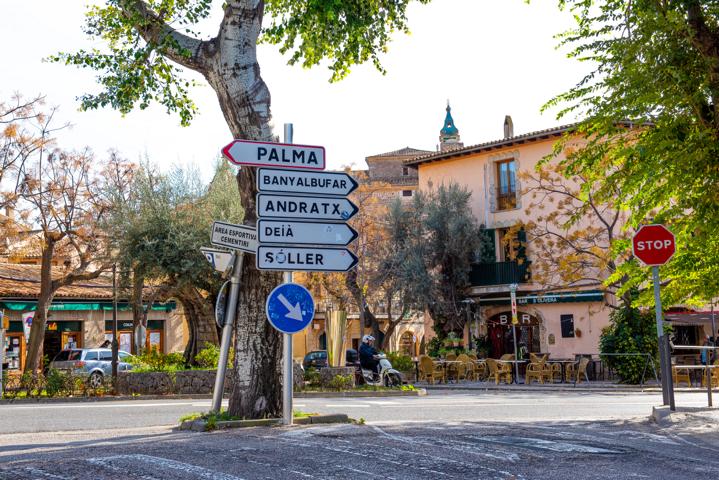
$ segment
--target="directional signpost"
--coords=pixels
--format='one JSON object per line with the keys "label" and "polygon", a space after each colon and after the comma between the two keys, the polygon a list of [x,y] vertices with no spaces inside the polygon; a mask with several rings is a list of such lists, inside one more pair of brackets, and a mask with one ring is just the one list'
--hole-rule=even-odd
{"label": "directional signpost", "polygon": [[290,193],[298,193],[345,196],[350,194],[358,187],[358,183],[348,174],[339,172],[314,172],[295,170],[288,170],[272,168],[259,168],[257,174],[257,190],[261,192]]}
{"label": "directional signpost", "polygon": [[647,266],[652,266],[653,282],[655,302],[655,312],[657,332],[659,343],[660,362],[662,385],[663,401],[664,405],[669,405],[671,410],[675,410],[675,404],[673,388],[673,381],[671,371],[671,355],[668,336],[664,334],[663,323],[663,317],[660,294],[660,287],[659,266],[668,262],[676,251],[675,238],[672,232],[662,225],[643,225],[637,232],[632,240],[633,254]]}
{"label": "directional signpost", "polygon": [[348,249],[327,248],[319,247],[291,247],[264,245],[259,245],[257,255],[257,267],[262,270],[273,270],[284,271],[289,270],[306,271],[343,272],[348,271],[355,267],[359,259]]}
{"label": "directional signpost", "polygon": [[[324,147],[292,144],[292,124],[285,124],[284,143],[259,142],[243,140],[236,140],[224,147],[222,153],[233,163],[243,166],[257,166],[257,192],[256,202],[258,222],[256,230],[251,227],[215,222],[212,232],[212,245],[255,253],[256,267],[260,270],[284,271],[284,283],[275,289],[268,298],[266,305],[268,319],[274,327],[283,333],[283,416],[285,424],[292,424],[292,334],[299,332],[311,322],[314,315],[314,303],[308,291],[292,282],[292,271],[318,271],[323,272],[348,271],[358,263],[357,257],[346,247],[358,237],[357,232],[345,223],[358,212],[358,207],[345,197],[358,188],[358,183],[348,174],[341,172],[324,172],[326,163]],[[230,324],[232,296],[231,290],[227,315]]]}
{"label": "directional signpost", "polygon": [[325,170],[325,148],[320,146],[311,146],[242,140],[236,140],[222,148],[222,153],[233,163],[238,165],[259,166],[266,166],[298,169]]}
{"label": "directional signpost", "polygon": [[358,211],[358,207],[345,197],[329,197],[269,194],[259,193],[257,197],[257,213],[260,218],[292,218],[345,221],[351,219]]}
{"label": "directional signpost", "polygon": [[301,245],[311,245],[315,244],[345,246],[357,239],[358,234],[353,228],[344,223],[293,221],[271,220],[261,219],[258,223],[258,237],[260,243],[271,243]]}
{"label": "directional signpost", "polygon": [[237,225],[219,221],[215,221],[212,226],[211,243],[216,246],[225,247],[250,253],[255,253],[257,249],[257,239],[256,228],[252,226],[242,225]]}
{"label": "directional signpost", "polygon": [[205,257],[215,270],[225,273],[231,266],[234,260],[234,253],[225,250],[221,250],[204,247],[199,248]]}

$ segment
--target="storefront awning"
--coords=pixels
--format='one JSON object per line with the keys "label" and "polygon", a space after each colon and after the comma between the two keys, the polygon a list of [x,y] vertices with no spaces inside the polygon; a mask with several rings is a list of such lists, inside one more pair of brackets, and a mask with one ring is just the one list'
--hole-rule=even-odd
{"label": "storefront awning", "polygon": [[[535,294],[522,296],[517,295],[517,305],[538,304],[569,303],[586,302],[597,302],[604,301],[604,293],[599,290],[587,290],[585,291],[563,292],[557,293]],[[478,302],[481,305],[510,305],[511,301],[509,295],[501,297],[485,298],[480,298]]]}
{"label": "storefront awning", "polygon": [[[113,307],[112,302],[92,302],[88,303],[70,302],[54,302],[49,308],[50,311],[111,311]],[[36,310],[37,301],[0,301],[0,309],[12,311],[32,311]],[[166,303],[155,303],[150,309],[154,311],[162,311],[169,312],[176,309],[176,302],[168,302]],[[118,305],[118,310],[127,311],[132,307],[126,302],[120,302]]]}
{"label": "storefront awning", "polygon": [[[706,325],[711,326],[712,322],[712,312],[690,312],[671,312],[665,314],[665,320],[677,325],[698,325],[696,326]],[[714,312],[714,317],[715,325],[719,327],[719,312]]]}

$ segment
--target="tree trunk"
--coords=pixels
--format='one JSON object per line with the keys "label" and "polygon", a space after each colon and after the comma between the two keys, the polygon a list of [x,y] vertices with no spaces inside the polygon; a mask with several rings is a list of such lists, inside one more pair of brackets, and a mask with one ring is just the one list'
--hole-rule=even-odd
{"label": "tree trunk", "polygon": [[[260,69],[256,59],[256,46],[262,23],[263,2],[228,1],[218,37],[206,45],[203,74],[217,94],[221,110],[234,138],[262,141],[273,141],[270,108],[270,92],[260,76]],[[279,274],[259,272],[254,266],[255,257],[245,253],[235,329],[235,357],[234,380],[229,405],[229,414],[246,418],[276,417],[281,415],[282,409],[280,366],[282,346],[281,336],[267,321],[264,307],[267,296],[281,280]],[[241,202],[245,212],[245,224],[253,226],[256,222],[255,195],[255,167],[242,167],[237,176]]]}
{"label": "tree trunk", "polygon": [[189,364],[194,364],[196,354],[208,343],[215,345],[219,344],[215,322],[213,309],[208,299],[204,298],[194,287],[188,286],[178,293],[177,298],[182,303],[188,325],[189,339],[184,354],[185,362]]}
{"label": "tree trunk", "polygon": [[52,261],[55,244],[55,240],[45,237],[42,251],[41,266],[40,291],[35,314],[31,327],[29,342],[26,357],[25,372],[34,372],[43,367],[41,355],[43,348],[48,309],[52,302],[55,291],[52,280]]}

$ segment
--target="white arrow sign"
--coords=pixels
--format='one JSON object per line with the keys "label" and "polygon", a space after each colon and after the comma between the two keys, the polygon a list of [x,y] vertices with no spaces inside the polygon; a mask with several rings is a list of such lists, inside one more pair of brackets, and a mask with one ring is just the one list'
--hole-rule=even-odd
{"label": "white arrow sign", "polygon": [[295,320],[299,321],[303,321],[303,317],[301,309],[300,303],[298,302],[293,306],[285,297],[282,293],[278,296],[278,300],[287,308],[288,312],[285,317]]}
{"label": "white arrow sign", "polygon": [[236,165],[263,166],[270,166],[294,169],[325,170],[325,147],[293,144],[285,144],[266,142],[259,142],[244,140],[235,140],[222,149],[223,155]]}
{"label": "white arrow sign", "polygon": [[257,174],[257,190],[261,192],[290,193],[300,193],[344,196],[348,195],[358,187],[358,183],[348,174],[339,172],[315,172],[295,170],[289,170],[270,168],[259,168]]}
{"label": "white arrow sign", "polygon": [[346,198],[330,197],[308,197],[291,195],[257,194],[257,217],[284,218],[297,218],[323,220],[348,220],[358,212],[358,208]]}
{"label": "white arrow sign", "polygon": [[234,259],[234,253],[222,250],[212,249],[213,248],[202,247],[200,250],[215,270],[223,272],[227,271]]}
{"label": "white arrow sign", "polygon": [[255,227],[251,226],[230,224],[225,222],[215,221],[212,226],[211,239],[211,243],[216,246],[220,246],[243,251],[250,253],[255,253],[257,249],[257,235]]}
{"label": "white arrow sign", "polygon": [[323,271],[327,272],[334,271],[342,272],[347,271],[355,267],[358,261],[357,257],[350,251],[346,249],[341,249],[314,247],[290,247],[259,245],[256,257],[256,265],[259,270],[302,271]]}
{"label": "white arrow sign", "polygon": [[289,221],[260,219],[258,223],[258,235],[260,243],[275,243],[301,245],[315,245],[346,246],[357,238],[357,232],[348,225],[344,223]]}

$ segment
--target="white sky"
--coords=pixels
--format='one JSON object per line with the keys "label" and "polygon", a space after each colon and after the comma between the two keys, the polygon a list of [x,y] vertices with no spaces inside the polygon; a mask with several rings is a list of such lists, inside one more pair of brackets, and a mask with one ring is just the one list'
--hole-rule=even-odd
{"label": "white sky", "polygon": [[[557,0],[534,0],[528,5],[522,0],[435,0],[429,5],[412,5],[409,11],[410,36],[397,35],[383,61],[388,74],[383,76],[370,65],[358,66],[347,79],[335,84],[328,84],[329,70],[319,67],[309,70],[288,66],[274,46],[261,46],[258,56],[263,77],[271,90],[274,125],[281,137],[283,122],[294,122],[294,142],[326,147],[329,169],[351,164],[364,169],[364,157],[409,146],[434,151],[449,98],[453,115],[465,146],[502,137],[503,115],[512,114],[516,135],[565,123],[572,119],[556,120],[554,112],[540,114],[540,105],[577,82],[588,67],[566,58],[565,52],[556,50],[555,35],[571,25],[570,15],[557,9]],[[151,160],[165,169],[174,163],[195,163],[207,180],[220,148],[231,140],[213,92],[207,85],[192,92],[201,112],[189,128],[180,127],[177,116],[168,116],[161,106],[123,116],[109,109],[79,113],[76,97],[85,92],[98,92],[92,72],[56,64],[42,63],[42,58],[53,53],[93,47],[81,31],[86,1],[3,0],[0,5],[0,39],[3,67],[0,76],[0,98],[6,99],[15,91],[25,95],[46,94],[49,104],[60,106],[60,119],[73,123],[73,128],[58,135],[63,148],[79,148],[89,145],[101,158],[110,147],[135,160],[146,151]],[[213,20],[208,32],[216,30]]]}

